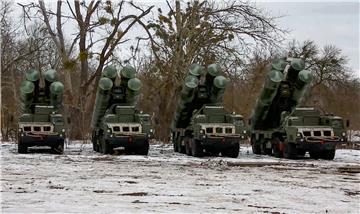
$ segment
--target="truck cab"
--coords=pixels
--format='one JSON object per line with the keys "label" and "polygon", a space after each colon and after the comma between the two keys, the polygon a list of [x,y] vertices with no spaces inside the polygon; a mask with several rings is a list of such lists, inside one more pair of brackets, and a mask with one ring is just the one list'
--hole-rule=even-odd
{"label": "truck cab", "polygon": [[136,110],[134,106],[123,106],[114,104],[116,105],[111,106],[105,114],[101,122],[100,127],[92,136],[97,140],[93,140],[94,146],[94,150],[100,152],[107,154],[113,153],[115,148],[123,148],[127,154],[132,154],[147,155],[149,148],[149,141],[153,136],[153,130],[151,127],[150,118],[150,114],[145,114]]}
{"label": "truck cab", "polygon": [[53,106],[47,106],[35,105],[35,109],[34,114],[29,113],[23,114],[20,116],[18,124],[18,153],[27,153],[28,147],[39,146],[48,146],[52,148],[52,150],[59,154],[63,153],[64,145],[65,133],[65,129],[64,122],[62,114],[55,113]]}
{"label": "truck cab", "polygon": [[[346,141],[346,133],[343,124],[342,118],[334,116],[325,115],[321,115],[320,111],[314,108],[296,108],[292,114],[285,118],[283,125],[286,135],[285,139],[290,148],[290,152],[296,150],[298,155],[304,155],[307,150],[312,158],[334,159],[336,145],[345,141]],[[294,153],[289,155],[295,155]]]}
{"label": "truck cab", "polygon": [[187,129],[185,135],[185,141],[184,141],[186,153],[192,154],[194,156],[201,156],[204,152],[209,153],[212,155],[217,155],[221,152],[222,156],[233,157],[237,157],[239,152],[239,143],[247,138],[245,124],[241,115],[234,114],[230,114],[225,110],[223,106],[209,105],[204,105],[200,110],[195,111],[191,119],[190,125]]}

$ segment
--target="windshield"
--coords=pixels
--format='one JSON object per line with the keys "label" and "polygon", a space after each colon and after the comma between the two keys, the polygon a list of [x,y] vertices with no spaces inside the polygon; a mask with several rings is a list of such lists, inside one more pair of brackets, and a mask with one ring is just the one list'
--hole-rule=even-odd
{"label": "windshield", "polygon": [[334,128],[343,128],[343,121],[340,119],[336,119],[331,121],[331,126]]}
{"label": "windshield", "polygon": [[234,118],[234,125],[239,126],[244,126],[244,122],[242,118]]}

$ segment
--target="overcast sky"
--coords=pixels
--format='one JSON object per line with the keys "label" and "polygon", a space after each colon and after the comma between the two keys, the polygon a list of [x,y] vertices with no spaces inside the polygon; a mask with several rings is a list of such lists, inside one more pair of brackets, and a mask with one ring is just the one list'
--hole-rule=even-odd
{"label": "overcast sky", "polygon": [[286,15],[286,16],[278,20],[279,26],[284,27],[290,30],[289,40],[294,39],[302,41],[309,39],[314,41],[321,46],[328,44],[332,44],[342,49],[344,55],[348,57],[349,65],[356,73],[359,78],[360,76],[359,61],[359,9],[360,5],[359,1],[351,2],[329,1],[305,1],[301,2],[297,1],[293,2],[287,1],[273,2],[275,1],[263,1],[256,3],[260,6],[267,10],[274,15]]}

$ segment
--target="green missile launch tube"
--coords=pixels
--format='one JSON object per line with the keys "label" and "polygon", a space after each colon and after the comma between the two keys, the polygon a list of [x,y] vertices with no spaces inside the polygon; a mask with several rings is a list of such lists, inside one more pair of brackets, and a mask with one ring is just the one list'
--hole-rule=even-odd
{"label": "green missile launch tube", "polygon": [[200,75],[204,74],[204,67],[196,63],[195,63],[191,65],[189,69],[189,74],[190,74],[197,77],[202,76]]}
{"label": "green missile launch tube", "polygon": [[106,77],[110,79],[114,82],[116,78],[117,74],[117,71],[115,67],[113,66],[107,66],[103,69],[102,73],[102,77]]}
{"label": "green missile launch tube", "polygon": [[192,101],[194,97],[194,92],[198,85],[198,78],[197,78],[194,76],[190,75],[185,78],[185,82],[183,85],[181,92],[181,100],[182,100],[186,103]]}
{"label": "green missile launch tube", "polygon": [[279,86],[284,77],[283,73],[278,70],[272,70],[267,74],[265,82],[255,107],[251,117],[251,127],[255,127],[257,123],[259,123],[265,118],[268,111],[270,105],[276,95]]}
{"label": "green missile launch tube", "polygon": [[39,80],[40,76],[39,71],[38,71],[34,69],[30,69],[26,72],[25,76],[26,80],[33,82],[37,82]]}
{"label": "green missile launch tube", "polygon": [[271,65],[272,69],[282,72],[283,72],[286,67],[287,63],[285,60],[281,59],[277,59],[273,61]]}
{"label": "green missile launch tube", "polygon": [[64,91],[64,85],[60,82],[56,81],[56,82],[51,83],[50,88],[50,105],[54,106],[54,109],[57,110],[59,109],[62,103],[62,99]]}
{"label": "green missile launch tube", "polygon": [[223,101],[222,100],[225,90],[226,87],[229,82],[230,81],[223,76],[218,76],[214,78],[210,93],[210,99],[213,104],[219,103]]}
{"label": "green missile launch tube", "polygon": [[283,80],[284,76],[280,71],[276,70],[271,70],[266,77],[266,78],[262,91],[260,95],[260,100],[265,103],[269,103],[272,101],[276,94],[277,89],[281,81]]}
{"label": "green missile launch tube", "polygon": [[301,101],[304,96],[304,94],[306,91],[306,86],[312,81],[313,77],[309,70],[303,70],[299,72],[298,77],[295,83],[295,89],[292,96],[292,100],[293,100],[297,103],[295,104],[300,104]]}
{"label": "green missile launch tube", "polygon": [[110,79],[106,77],[102,77],[99,82],[96,97],[95,104],[93,112],[91,124],[92,128],[94,128],[98,127],[98,126],[101,121],[101,119],[105,113],[111,96],[111,90],[113,86],[113,81]]}
{"label": "green missile launch tube", "polygon": [[127,83],[130,79],[135,78],[136,70],[132,66],[126,65],[128,66],[123,67],[120,72],[121,81],[121,85],[124,87],[127,87]]}
{"label": "green missile launch tube", "polygon": [[142,87],[141,81],[137,78],[131,78],[127,83],[126,98],[126,102],[130,105],[136,105],[138,101],[138,97],[140,93],[141,85]]}
{"label": "green missile launch tube", "polygon": [[218,76],[221,75],[221,69],[219,65],[217,64],[212,64],[207,67],[206,82],[205,84],[208,85],[209,88],[211,88],[213,84],[214,79]]}
{"label": "green missile launch tube", "polygon": [[196,89],[198,86],[199,82],[198,78],[194,75],[189,74],[186,78],[185,78],[183,86],[181,91],[181,95],[179,100],[178,103],[175,113],[174,121],[176,125],[179,122],[177,121],[181,121],[184,116],[182,116],[184,111],[185,113],[186,111],[186,104],[192,102],[194,98],[194,93]]}
{"label": "green missile launch tube", "polygon": [[54,82],[58,80],[58,76],[56,70],[52,69],[50,69],[44,72],[45,86],[45,93],[48,98],[50,98],[50,85]]}
{"label": "green missile launch tube", "polygon": [[292,83],[294,83],[296,80],[299,72],[305,68],[305,61],[303,59],[299,58],[292,58],[290,66],[287,72],[286,80]]}
{"label": "green missile launch tube", "polygon": [[44,74],[45,81],[51,82],[52,83],[58,80],[58,78],[57,71],[53,69],[48,69],[50,70],[47,70]]}
{"label": "green missile launch tube", "polygon": [[33,102],[34,96],[35,86],[33,82],[26,80],[25,80],[21,83],[20,87],[20,91],[21,111],[23,113],[30,113],[30,107]]}
{"label": "green missile launch tube", "polygon": [[40,74],[38,70],[33,69],[29,69],[25,74],[25,79],[31,82],[33,82],[34,86],[35,86],[34,93],[35,99],[38,95],[40,86],[39,84],[40,82],[39,77],[40,79]]}

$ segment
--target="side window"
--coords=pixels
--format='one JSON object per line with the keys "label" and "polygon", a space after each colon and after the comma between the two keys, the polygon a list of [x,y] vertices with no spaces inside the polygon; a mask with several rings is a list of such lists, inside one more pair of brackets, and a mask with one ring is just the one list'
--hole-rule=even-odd
{"label": "side window", "polygon": [[51,129],[51,127],[49,126],[44,126],[43,129],[43,131],[49,132]]}
{"label": "side window", "polygon": [[132,132],[139,132],[139,127],[132,127]]}
{"label": "side window", "polygon": [[233,129],[231,128],[225,128],[225,133],[230,134],[232,133]]}
{"label": "side window", "polygon": [[213,133],[213,128],[211,127],[207,127],[206,129],[206,133]]}
{"label": "side window", "polygon": [[223,128],[221,127],[217,127],[216,129],[216,133],[223,133]]}

